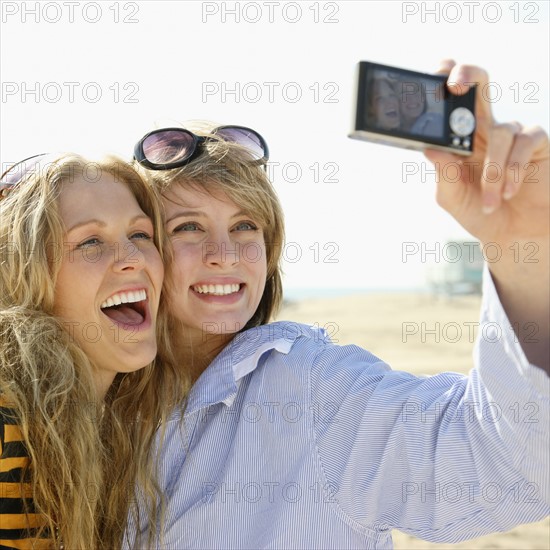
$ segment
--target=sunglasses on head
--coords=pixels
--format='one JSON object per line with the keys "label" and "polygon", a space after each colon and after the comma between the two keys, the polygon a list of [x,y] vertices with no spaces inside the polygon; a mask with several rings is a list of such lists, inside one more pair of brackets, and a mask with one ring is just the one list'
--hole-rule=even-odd
{"label": "sunglasses on head", "polygon": [[28,157],[10,166],[0,177],[0,199],[6,196],[12,188],[20,182],[26,174],[39,166],[44,161],[44,157],[51,155],[48,153],[42,153]]}
{"label": "sunglasses on head", "polygon": [[215,128],[210,136],[199,136],[188,130],[181,128],[168,128],[155,130],[145,135],[136,145],[134,149],[134,159],[142,165],[152,170],[164,170],[182,167],[196,158],[201,154],[202,145],[207,141],[219,139],[240,145],[248,150],[252,157],[252,162],[266,163],[269,156],[268,147],[263,137],[255,131],[247,127],[228,125]]}

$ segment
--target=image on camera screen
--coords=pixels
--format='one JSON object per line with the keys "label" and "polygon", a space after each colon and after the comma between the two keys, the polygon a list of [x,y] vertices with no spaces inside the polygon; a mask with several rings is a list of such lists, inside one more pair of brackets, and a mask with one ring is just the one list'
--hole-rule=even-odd
{"label": "image on camera screen", "polygon": [[445,106],[444,101],[443,86],[442,82],[418,76],[412,76],[389,70],[375,69],[368,72],[366,87],[366,105],[365,120],[366,126],[383,131],[440,139],[444,137],[444,114]]}

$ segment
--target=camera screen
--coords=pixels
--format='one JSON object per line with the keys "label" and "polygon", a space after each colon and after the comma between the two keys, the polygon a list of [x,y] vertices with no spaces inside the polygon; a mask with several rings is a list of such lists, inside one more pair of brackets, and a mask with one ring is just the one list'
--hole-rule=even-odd
{"label": "camera screen", "polygon": [[366,126],[380,131],[429,138],[440,139],[444,138],[444,114],[445,108],[443,83],[439,80],[429,78],[422,76],[414,76],[399,72],[385,69],[373,68],[367,72],[364,104],[366,108],[365,119]]}

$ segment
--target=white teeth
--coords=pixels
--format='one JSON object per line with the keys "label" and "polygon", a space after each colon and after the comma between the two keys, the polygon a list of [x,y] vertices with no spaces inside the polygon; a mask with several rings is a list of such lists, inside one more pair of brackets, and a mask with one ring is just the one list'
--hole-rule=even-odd
{"label": "white teeth", "polygon": [[202,294],[225,295],[231,294],[239,291],[240,288],[240,284],[207,284],[209,285],[197,285],[193,286],[193,290],[197,292]]}
{"label": "white teeth", "polygon": [[119,305],[123,303],[133,303],[145,300],[147,298],[146,291],[143,289],[141,290],[124,292],[118,293],[110,297],[104,302],[100,306],[102,309],[107,307],[111,307],[115,305]]}

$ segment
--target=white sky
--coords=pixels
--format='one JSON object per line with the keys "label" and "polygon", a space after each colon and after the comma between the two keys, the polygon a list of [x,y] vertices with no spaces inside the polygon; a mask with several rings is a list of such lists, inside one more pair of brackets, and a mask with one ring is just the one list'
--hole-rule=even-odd
{"label": "white sky", "polygon": [[[153,127],[202,118],[228,124],[251,126],[264,135],[270,147],[273,180],[286,212],[287,238],[286,288],[408,288],[423,284],[426,265],[420,253],[402,261],[403,242],[433,249],[449,240],[470,237],[434,203],[434,177],[423,173],[429,167],[422,154],[348,139],[351,119],[355,64],[363,59],[425,72],[435,71],[441,58],[479,65],[489,70],[495,117],[549,128],[549,2],[391,2],[371,1],[321,2],[197,2],[183,1],[113,2],[1,2],[0,73],[2,84],[0,136],[0,157],[2,166],[39,152],[68,150],[93,154],[113,151],[129,159],[136,141]],[[418,174],[401,177],[405,169]],[[239,93],[221,95],[224,88]]]}

